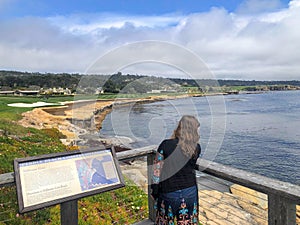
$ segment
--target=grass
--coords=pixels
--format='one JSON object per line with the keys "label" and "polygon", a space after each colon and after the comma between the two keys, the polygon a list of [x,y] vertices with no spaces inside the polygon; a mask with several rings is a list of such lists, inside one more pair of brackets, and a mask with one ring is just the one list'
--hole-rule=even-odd
{"label": "grass", "polygon": [[[63,136],[57,129],[47,129],[39,130],[32,128],[27,128],[20,126],[15,122],[21,118],[21,113],[32,109],[30,108],[18,108],[6,106],[10,103],[32,103],[42,100],[35,97],[0,97],[0,174],[13,171],[13,159],[18,158],[67,151],[66,147],[59,141]],[[148,210],[147,207],[147,195],[138,187],[126,178],[126,186],[120,189],[81,199],[78,203],[79,215],[79,224],[125,224],[129,224],[147,217]],[[60,206],[56,206],[20,215],[18,212],[16,193],[15,187],[2,187],[0,190],[0,225],[25,225],[34,224],[38,225],[51,224],[51,225],[60,224]],[[69,97],[56,97],[54,98],[49,98],[44,102],[54,102],[75,100]],[[111,95],[106,97],[112,98],[115,96]]]}
{"label": "grass", "polygon": [[[118,224],[127,225],[144,219],[148,217],[147,195],[138,187],[134,184],[129,179],[125,178],[126,182],[126,186],[123,188],[108,192],[103,193],[82,199],[78,201],[78,220],[79,224],[84,225],[96,224],[107,225]],[[60,225],[60,207],[59,205],[52,207],[31,212],[20,215],[17,210],[17,203],[15,187],[7,187],[1,188],[0,201],[0,225],[33,225],[31,224],[39,225],[43,225],[47,224],[52,225]]]}

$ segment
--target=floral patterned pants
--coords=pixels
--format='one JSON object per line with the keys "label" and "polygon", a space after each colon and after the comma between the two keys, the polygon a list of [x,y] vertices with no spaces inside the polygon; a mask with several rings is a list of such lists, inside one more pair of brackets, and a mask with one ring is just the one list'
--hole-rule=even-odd
{"label": "floral patterned pants", "polygon": [[155,225],[198,225],[198,193],[197,186],[193,186],[188,188],[176,191],[175,192],[163,193],[160,194],[155,207],[156,209],[156,216]]}

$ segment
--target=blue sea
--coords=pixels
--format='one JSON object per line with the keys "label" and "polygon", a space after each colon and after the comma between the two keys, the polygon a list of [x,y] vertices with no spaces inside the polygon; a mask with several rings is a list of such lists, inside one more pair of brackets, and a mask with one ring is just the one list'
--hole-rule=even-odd
{"label": "blue sea", "polygon": [[194,97],[162,101],[144,104],[135,103],[127,107],[114,107],[111,113],[107,115],[102,124],[101,135],[106,136],[116,136],[130,138],[132,147],[138,147],[150,145],[157,145],[164,139],[170,137],[182,115],[187,114],[196,116],[200,122],[200,142],[202,149],[202,157],[217,162],[237,168],[300,185],[300,91],[278,91],[255,94],[222,95],[218,96]]}

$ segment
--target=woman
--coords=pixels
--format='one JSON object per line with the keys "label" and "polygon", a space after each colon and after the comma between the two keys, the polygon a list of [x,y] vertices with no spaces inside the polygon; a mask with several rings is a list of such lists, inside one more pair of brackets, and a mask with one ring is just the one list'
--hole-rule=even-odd
{"label": "woman", "polygon": [[200,154],[201,150],[199,143],[199,137],[198,129],[200,125],[197,119],[193,116],[186,115],[181,118],[171,138],[165,140],[159,145],[155,160],[153,167],[153,172],[151,188],[152,190],[152,197],[157,201],[156,210],[157,208],[155,224],[175,224],[175,220],[179,224],[198,224],[198,193],[196,181],[195,170],[196,162]]}

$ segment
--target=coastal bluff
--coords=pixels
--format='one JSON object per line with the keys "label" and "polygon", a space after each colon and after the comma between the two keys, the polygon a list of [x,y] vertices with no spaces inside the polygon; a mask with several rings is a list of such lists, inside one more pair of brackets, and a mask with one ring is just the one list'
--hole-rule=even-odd
{"label": "coastal bluff", "polygon": [[190,97],[189,95],[171,96],[165,96],[162,95],[158,96],[151,96],[144,98],[130,99],[132,98],[124,98],[108,100],[103,100],[99,99],[95,100],[80,100],[68,102],[64,102],[59,106],[44,107],[34,108],[33,110],[22,113],[22,119],[17,123],[25,127],[32,127],[37,129],[52,128],[58,129],[66,138],[62,141],[67,145],[80,138],[80,136],[87,134],[97,134],[99,130],[102,126],[102,122],[107,114],[111,111],[113,107],[131,106],[135,104],[149,103],[159,101],[163,101],[173,99]]}
{"label": "coastal bluff", "polygon": [[[95,109],[99,110],[103,112],[107,109],[111,108],[115,101],[83,101],[81,102],[66,102],[63,106],[47,107],[34,108],[32,111],[28,111],[22,114],[23,118],[17,122],[24,127],[31,127],[39,129],[48,128],[55,128],[59,130],[62,134],[66,136],[67,143],[75,139],[78,139],[79,134],[84,134],[88,132],[88,130],[96,129],[97,125],[101,127],[101,123],[105,117],[105,113],[99,113],[95,116]],[[91,121],[93,118],[96,122],[92,124],[94,125],[89,124],[89,127],[80,126],[80,123],[74,124],[73,121],[81,121],[82,125],[88,121]]]}

